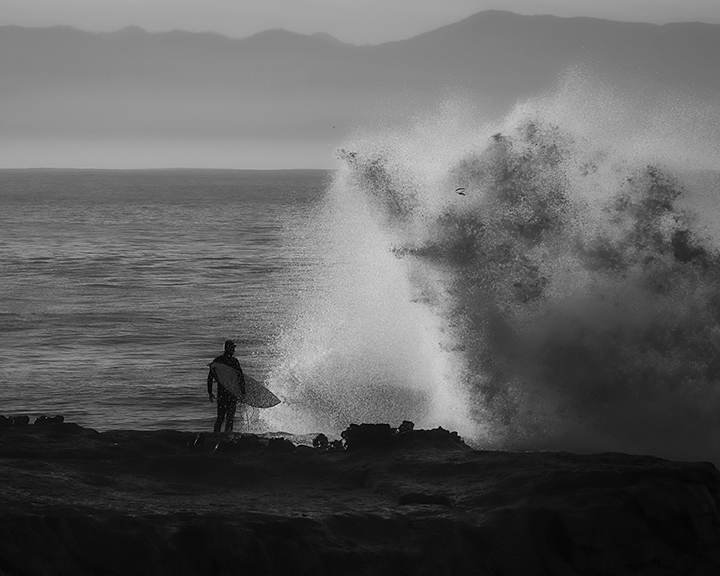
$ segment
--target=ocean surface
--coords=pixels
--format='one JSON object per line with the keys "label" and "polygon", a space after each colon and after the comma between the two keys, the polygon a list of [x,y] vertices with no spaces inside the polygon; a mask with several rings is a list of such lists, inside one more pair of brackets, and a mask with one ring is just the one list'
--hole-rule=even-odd
{"label": "ocean surface", "polygon": [[719,146],[687,128],[688,115],[665,120],[678,129],[658,135],[656,123],[632,128],[617,113],[615,118],[551,101],[520,107],[500,123],[470,130],[462,117],[428,119],[412,129],[359,135],[338,151],[335,171],[0,171],[0,414],[56,415],[102,430],[109,428],[211,430],[215,409],[206,396],[207,365],[229,337],[237,342],[237,356],[247,372],[264,382],[283,402],[272,409],[244,411],[237,429],[336,436],[351,423],[413,421],[418,427],[455,429],[472,445],[489,449],[617,451],[720,463],[720,166],[709,152]]}
{"label": "ocean surface", "polygon": [[206,391],[207,364],[221,352],[225,338],[237,341],[237,355],[249,374],[263,380],[273,364],[274,343],[314,273],[312,253],[302,249],[298,231],[321,200],[332,174],[325,171],[236,171],[152,170],[145,171],[1,170],[0,175],[0,414],[64,415],[67,420],[102,430],[113,428],[208,430],[214,419],[214,405],[209,404]]}

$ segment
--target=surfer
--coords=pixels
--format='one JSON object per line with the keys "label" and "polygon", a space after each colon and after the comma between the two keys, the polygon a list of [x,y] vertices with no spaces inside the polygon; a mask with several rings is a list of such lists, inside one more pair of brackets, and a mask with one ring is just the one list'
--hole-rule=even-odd
{"label": "surfer", "polygon": [[[218,381],[217,386],[217,418],[214,425],[214,432],[219,433],[224,419],[225,421],[225,432],[229,432],[233,430],[234,418],[237,406],[238,399],[227,390]],[[215,358],[213,362],[221,363],[236,369],[238,373],[240,384],[243,394],[245,393],[245,380],[243,372],[238,360],[234,356],[236,345],[232,340],[226,340],[224,344],[224,350],[223,354]],[[212,369],[209,372],[207,380],[207,386],[210,403],[216,400],[213,392],[213,381],[217,381],[217,379]]]}

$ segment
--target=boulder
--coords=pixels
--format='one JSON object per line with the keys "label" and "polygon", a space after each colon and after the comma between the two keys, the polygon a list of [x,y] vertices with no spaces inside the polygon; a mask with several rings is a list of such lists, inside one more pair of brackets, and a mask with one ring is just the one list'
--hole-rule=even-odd
{"label": "boulder", "polygon": [[393,428],[388,424],[376,424],[365,423],[358,425],[352,424],[346,429],[341,434],[347,450],[356,450],[362,448],[371,447],[376,448],[389,446],[394,434]]}

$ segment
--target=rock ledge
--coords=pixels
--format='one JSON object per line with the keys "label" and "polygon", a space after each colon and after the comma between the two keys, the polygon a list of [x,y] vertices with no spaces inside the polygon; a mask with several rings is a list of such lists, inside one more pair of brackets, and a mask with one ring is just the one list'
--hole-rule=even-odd
{"label": "rock ledge", "polygon": [[205,434],[167,430],[145,432],[117,430],[99,433],[56,419],[5,424],[0,418],[0,569],[0,576],[150,574],[162,576],[258,574],[279,575],[529,575],[621,575],[720,574],[720,474],[712,464],[670,462],[645,455],[485,452],[469,449],[456,434],[441,429],[393,431],[388,425],[349,426],[344,448],[296,446],[291,439]]}

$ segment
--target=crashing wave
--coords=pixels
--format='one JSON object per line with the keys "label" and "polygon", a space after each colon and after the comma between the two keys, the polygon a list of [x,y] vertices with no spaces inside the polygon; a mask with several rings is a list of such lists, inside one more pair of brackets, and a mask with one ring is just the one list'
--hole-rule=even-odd
{"label": "crashing wave", "polygon": [[606,152],[588,152],[588,144],[557,125],[527,117],[510,131],[492,135],[480,149],[464,155],[448,168],[435,192],[446,195],[446,201],[433,213],[400,161],[385,149],[368,153],[339,151],[349,168],[344,185],[363,192],[393,237],[395,255],[435,270],[440,283],[431,299],[449,322],[455,349],[461,349],[475,419],[490,425],[487,441],[494,445],[597,449],[652,450],[682,456],[688,445],[704,446],[720,432],[720,404],[716,390],[720,369],[720,256],[694,226],[694,219],[677,201],[687,191],[668,167],[654,164],[635,166],[614,162]]}
{"label": "crashing wave", "polygon": [[[475,446],[498,448],[600,450],[651,453],[665,457],[720,460],[720,264],[719,243],[700,223],[713,199],[687,175],[699,159],[697,137],[683,151],[640,120],[647,117],[609,102],[579,105],[588,91],[571,86],[546,102],[523,104],[497,127],[470,127],[467,114],[453,112],[405,131],[356,138],[337,153],[342,163],[309,235],[311,250],[320,250],[320,273],[298,303],[298,315],[278,344],[281,361],[271,376],[292,412],[276,411],[279,426],[302,423],[305,428],[332,430],[346,420],[372,422],[410,419],[422,426],[454,429]],[[673,132],[668,124],[661,133],[694,133],[684,124]]]}

